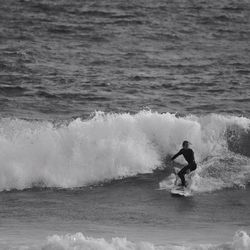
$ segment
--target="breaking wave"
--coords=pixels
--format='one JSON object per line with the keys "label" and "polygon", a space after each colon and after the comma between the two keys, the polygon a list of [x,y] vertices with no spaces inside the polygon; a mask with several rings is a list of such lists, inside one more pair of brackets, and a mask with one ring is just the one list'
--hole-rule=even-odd
{"label": "breaking wave", "polygon": [[46,250],[84,250],[88,249],[95,250],[250,250],[250,237],[246,232],[242,231],[238,231],[234,236],[232,242],[221,244],[215,245],[211,244],[195,245],[174,245],[174,244],[162,246],[157,245],[147,242],[141,242],[135,243],[130,241],[125,238],[112,238],[111,242],[102,238],[98,238],[86,237],[81,233],[70,235],[70,234],[63,236],[53,235],[55,236],[48,237],[47,242],[43,246],[39,247],[30,247],[24,248],[28,250],[34,249],[39,250],[39,249]]}
{"label": "breaking wave", "polygon": [[[139,173],[148,173],[159,167],[163,167],[165,157],[176,153],[184,139],[190,140],[199,166],[194,177],[193,184],[193,190],[209,191],[226,187],[238,186],[243,187],[250,181],[250,134],[249,130],[250,120],[244,117],[226,116],[214,114],[200,117],[193,115],[178,118],[175,114],[166,113],[162,114],[149,111],[142,111],[134,115],[126,113],[122,114],[106,114],[98,111],[91,119],[83,120],[79,118],[59,125],[48,121],[30,121],[18,119],[4,118],[0,119],[0,190],[21,189],[39,186],[69,188],[79,187],[106,181],[135,175]],[[181,164],[185,163],[180,157],[177,161]]]}

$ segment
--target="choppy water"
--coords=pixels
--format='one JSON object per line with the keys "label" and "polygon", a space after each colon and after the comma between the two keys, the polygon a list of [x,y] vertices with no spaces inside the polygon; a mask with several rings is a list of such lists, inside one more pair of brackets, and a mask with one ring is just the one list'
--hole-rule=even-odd
{"label": "choppy water", "polygon": [[[8,1],[0,0],[0,198],[0,249],[59,249],[134,250],[224,249],[250,250],[249,192],[250,172],[250,46],[250,0],[193,1],[181,0],[86,1],[74,0],[38,1],[32,0]],[[191,141],[198,165],[191,186],[194,195],[187,199],[177,199],[169,195],[169,186],[172,180],[169,157],[176,153],[184,139]],[[179,158],[173,166],[180,166],[185,163]]]}
{"label": "choppy water", "polygon": [[13,115],[27,118],[27,116],[53,118],[58,117],[87,116],[95,110],[119,112],[137,112],[146,107],[162,112],[199,113],[218,112],[249,116],[249,76],[250,59],[249,42],[250,4],[248,0],[194,1],[183,0],[167,1],[140,0],[132,1],[67,1],[63,0],[51,1],[33,1],[29,0],[19,1],[2,1],[0,10],[1,26],[0,30],[1,44],[0,49],[1,81],[1,113],[6,116]]}

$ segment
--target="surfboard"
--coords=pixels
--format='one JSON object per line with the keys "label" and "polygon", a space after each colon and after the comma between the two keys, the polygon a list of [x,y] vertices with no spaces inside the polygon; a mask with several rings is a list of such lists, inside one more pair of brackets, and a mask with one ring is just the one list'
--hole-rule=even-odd
{"label": "surfboard", "polygon": [[182,196],[187,197],[192,196],[192,195],[191,191],[187,188],[185,188],[178,186],[174,186],[170,191],[171,195],[176,196]]}

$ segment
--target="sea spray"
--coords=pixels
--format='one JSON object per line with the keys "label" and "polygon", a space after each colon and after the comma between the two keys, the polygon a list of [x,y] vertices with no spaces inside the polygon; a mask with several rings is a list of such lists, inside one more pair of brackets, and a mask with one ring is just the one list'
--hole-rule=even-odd
{"label": "sea spray", "polygon": [[[176,153],[184,139],[191,141],[199,167],[195,179],[194,189],[200,188],[199,180],[205,183],[204,191],[211,189],[211,180],[217,181],[217,189],[232,185],[231,180],[235,179],[233,175],[237,173],[237,183],[244,185],[249,181],[249,158],[238,151],[235,153],[228,149],[228,133],[232,138],[231,128],[233,128],[233,136],[238,134],[234,131],[240,130],[241,136],[244,130],[247,135],[249,127],[250,120],[243,117],[216,115],[178,117],[174,114],[166,113],[162,114],[149,111],[142,111],[134,115],[126,113],[122,114],[106,114],[98,111],[93,118],[86,120],[78,118],[59,126],[47,121],[29,121],[17,119],[4,118],[0,119],[0,159],[1,163],[0,190],[18,189],[29,188],[35,185],[51,187],[73,188],[124,177],[131,176],[141,173],[148,173],[159,167],[164,167],[164,161],[166,156]],[[223,175],[211,175],[212,169],[220,169],[221,173],[232,174],[229,184],[224,182]],[[182,164],[186,163],[180,158],[176,161]],[[241,146],[241,141],[236,142]]]}

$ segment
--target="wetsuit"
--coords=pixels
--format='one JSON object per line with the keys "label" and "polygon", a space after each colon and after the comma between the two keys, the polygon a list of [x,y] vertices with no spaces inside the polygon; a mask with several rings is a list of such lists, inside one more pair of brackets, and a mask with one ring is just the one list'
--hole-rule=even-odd
{"label": "wetsuit", "polygon": [[179,155],[183,155],[185,159],[188,163],[188,165],[182,168],[178,173],[178,175],[180,178],[183,186],[186,186],[185,177],[184,177],[188,170],[190,170],[190,172],[195,170],[197,167],[194,157],[194,153],[192,149],[188,148],[186,149],[182,148],[179,152],[172,157],[171,160],[173,160],[179,156]]}

